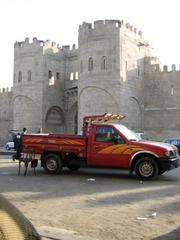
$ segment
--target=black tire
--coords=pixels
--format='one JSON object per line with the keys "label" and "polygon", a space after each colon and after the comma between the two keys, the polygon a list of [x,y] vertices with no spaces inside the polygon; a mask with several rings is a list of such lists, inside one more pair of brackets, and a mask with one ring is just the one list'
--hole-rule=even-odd
{"label": "black tire", "polygon": [[80,165],[78,164],[70,164],[66,166],[72,171],[75,171],[79,169],[80,169]]}
{"label": "black tire", "polygon": [[7,144],[6,149],[8,152],[10,149],[10,148]]}
{"label": "black tire", "polygon": [[159,170],[157,162],[153,159],[149,157],[142,157],[144,158],[140,158],[135,165],[135,171],[137,176],[141,179],[147,180],[150,179],[155,178],[158,174]]}
{"label": "black tire", "polygon": [[62,167],[63,167],[62,161],[59,156],[59,155],[51,153],[49,154],[48,154],[45,156],[43,166],[45,170],[48,174],[58,174],[62,171]]}

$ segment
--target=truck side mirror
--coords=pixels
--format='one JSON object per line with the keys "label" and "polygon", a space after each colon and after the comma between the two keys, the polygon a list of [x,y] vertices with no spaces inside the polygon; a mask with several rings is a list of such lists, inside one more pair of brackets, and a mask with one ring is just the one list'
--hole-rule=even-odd
{"label": "truck side mirror", "polygon": [[113,135],[112,138],[113,142],[115,145],[119,143],[119,140],[117,136]]}
{"label": "truck side mirror", "polygon": [[113,135],[112,137],[113,141],[113,142],[115,145],[118,144],[124,144],[125,143],[123,139],[118,135],[118,136]]}

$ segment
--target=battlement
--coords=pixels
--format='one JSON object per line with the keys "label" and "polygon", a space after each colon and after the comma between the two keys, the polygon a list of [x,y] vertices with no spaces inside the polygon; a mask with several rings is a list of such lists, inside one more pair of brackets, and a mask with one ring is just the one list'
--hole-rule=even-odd
{"label": "battlement", "polygon": [[172,64],[171,66],[166,65],[160,66],[159,71],[162,72],[180,72],[180,65],[177,66],[176,64]]}
{"label": "battlement", "polygon": [[59,53],[60,49],[60,45],[53,41],[47,40],[45,41],[44,42],[43,47],[43,51],[46,52],[48,51],[46,50],[50,51],[49,50],[53,53]]}
{"label": "battlement", "polygon": [[143,35],[142,31],[137,29],[138,28],[132,27],[134,26],[129,24],[131,23],[125,23],[122,19],[121,23],[121,27],[122,27],[130,31],[131,32],[136,34],[140,36],[141,38]]}
{"label": "battlement", "polygon": [[123,21],[117,20],[96,20],[98,21],[94,21],[94,25],[90,24],[92,23],[83,22],[82,25],[79,26],[79,33],[86,32],[90,31],[88,32],[98,31],[100,32],[106,30],[111,30],[117,29],[118,31],[121,27],[122,28],[126,30],[139,36],[140,37],[142,37],[142,31],[139,30],[128,23],[126,23],[122,20]]}
{"label": "battlement", "polygon": [[47,40],[45,41],[41,40],[37,40],[37,38],[33,38],[32,42],[29,41],[29,38],[26,38],[25,41],[19,42],[16,41],[14,45],[14,48],[16,52],[17,52],[21,51],[19,52],[35,51],[38,49],[43,49],[41,50],[45,53],[52,54],[58,54],[62,51],[66,53],[71,53],[77,52],[77,49],[75,44],[73,44],[71,48],[69,45],[65,45],[61,47],[59,44],[53,41]]}
{"label": "battlement", "polygon": [[12,91],[12,87],[10,88],[0,88],[0,94],[7,93],[13,92]]}
{"label": "battlement", "polygon": [[19,42],[16,41],[14,44],[14,47],[15,49],[20,48],[31,46],[42,47],[44,46],[45,42],[41,40],[36,40],[38,39],[34,37],[32,42],[29,42],[29,38],[26,38],[25,41]]}
{"label": "battlement", "polygon": [[79,29],[80,33],[82,31],[102,31],[106,28],[110,28],[114,29],[117,28],[117,30],[120,26],[120,21],[118,20],[96,20],[98,21],[94,21],[94,25],[90,24],[92,23],[83,22],[82,25],[79,25]]}
{"label": "battlement", "polygon": [[171,66],[158,64],[152,64],[151,66],[152,70],[156,71],[154,72],[165,73],[172,73],[177,72],[175,73],[180,73],[180,65],[176,66],[176,64],[172,64]]}
{"label": "battlement", "polygon": [[61,50],[66,51],[76,51],[78,49],[74,43],[72,46],[68,45],[63,45],[61,48]]}
{"label": "battlement", "polygon": [[38,39],[34,37],[31,43],[29,40],[29,38],[26,38],[25,41],[19,42],[15,42],[14,47],[15,52],[18,53],[27,53],[28,51],[32,52],[39,51],[46,52],[47,49],[51,51],[52,53],[56,53],[59,52],[60,49],[59,44],[55,43],[57,42],[52,42],[49,40],[44,41],[42,40],[36,40]]}

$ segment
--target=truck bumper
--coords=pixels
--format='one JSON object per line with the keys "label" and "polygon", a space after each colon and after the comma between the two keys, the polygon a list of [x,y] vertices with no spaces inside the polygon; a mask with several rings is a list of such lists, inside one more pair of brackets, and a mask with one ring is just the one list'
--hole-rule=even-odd
{"label": "truck bumper", "polygon": [[167,171],[171,170],[180,166],[180,157],[176,158],[170,159],[160,159],[159,164],[161,169],[165,171]]}

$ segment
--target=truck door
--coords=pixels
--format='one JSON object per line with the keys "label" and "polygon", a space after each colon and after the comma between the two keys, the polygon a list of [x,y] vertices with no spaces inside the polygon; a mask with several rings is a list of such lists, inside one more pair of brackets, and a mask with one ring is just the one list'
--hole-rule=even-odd
{"label": "truck door", "polygon": [[127,166],[127,155],[125,152],[126,148],[127,150],[127,145],[125,139],[123,139],[122,135],[121,137],[117,130],[110,126],[96,126],[95,133],[93,137],[92,138],[91,145],[88,152],[88,163],[89,165],[100,166],[123,167]]}

